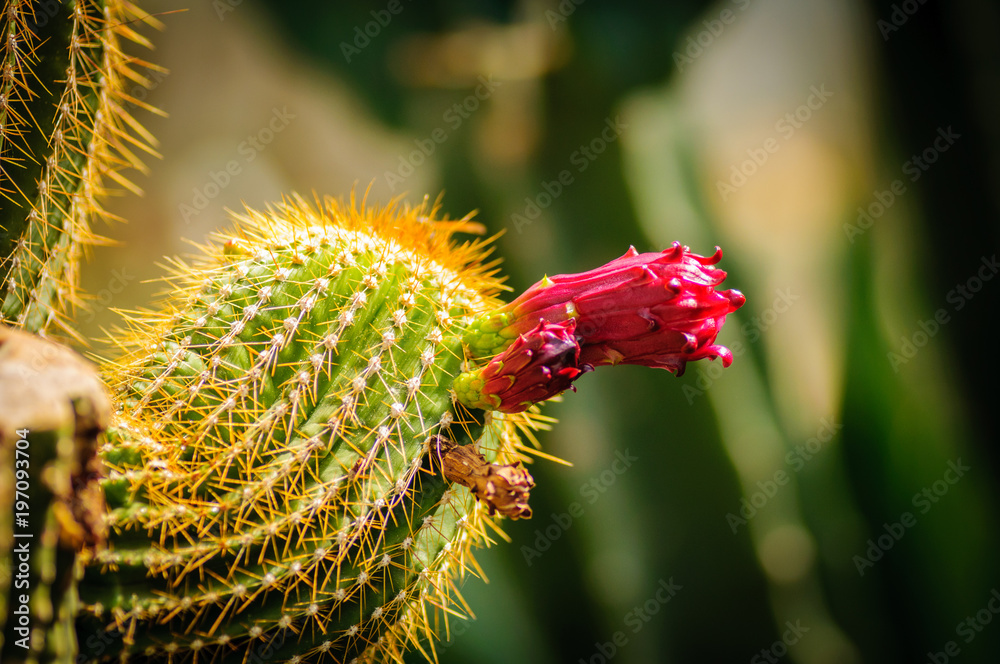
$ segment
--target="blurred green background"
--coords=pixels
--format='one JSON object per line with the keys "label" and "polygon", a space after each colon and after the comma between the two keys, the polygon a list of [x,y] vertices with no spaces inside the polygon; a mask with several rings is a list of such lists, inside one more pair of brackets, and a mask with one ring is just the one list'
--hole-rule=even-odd
{"label": "blurred green background", "polygon": [[1000,294],[996,263],[1000,183],[1000,9],[989,0],[737,0],[720,2],[608,0],[330,3],[317,0],[216,0],[184,6],[172,0],[142,3],[166,23],[155,52],[140,54],[170,71],[134,88],[135,114],[158,139],[161,156],[134,179],[146,194],[115,199],[109,207],[130,222],[102,230],[122,245],[96,249],[83,278],[97,305],[81,317],[84,336],[96,337],[116,320],[109,308],[147,306],[159,289],[161,256],[186,253],[243,204],[260,207],[290,191],[339,195],[371,186],[370,200],[444,194],[444,211],[457,217],[472,209],[498,241],[510,285],[518,291],[547,273],[582,271],[619,256],[630,246],[659,251],[677,239],[703,255],[722,245],[728,282],[749,300],[719,337],[737,356],[731,368],[700,361],[680,377],[628,366],[586,375],[564,401],[545,409],[561,423],[540,437],[544,450],[573,464],[534,463],[533,520],[507,524],[511,540],[478,553],[489,584],[471,578],[462,591],[477,620],[450,622],[452,639],[438,648],[440,662],[799,662],[1000,662],[1000,604],[996,352],[991,346]]}

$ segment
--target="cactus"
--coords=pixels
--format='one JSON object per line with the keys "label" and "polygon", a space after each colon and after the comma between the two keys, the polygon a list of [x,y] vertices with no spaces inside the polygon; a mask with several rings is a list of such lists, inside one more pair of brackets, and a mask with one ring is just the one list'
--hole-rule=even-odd
{"label": "cactus", "polygon": [[[439,204],[371,206],[364,201],[308,203],[294,196],[263,212],[248,210],[231,229],[213,237],[196,263],[175,262],[167,299],[159,310],[132,312],[116,337],[123,357],[103,367],[112,407],[87,363],[53,343],[0,326],[0,618],[3,662],[200,661],[240,657],[244,661],[399,661],[409,648],[432,656],[434,640],[448,634],[449,618],[467,612],[456,587],[465,574],[479,571],[470,551],[500,533],[499,518],[531,517],[525,438],[548,423],[535,405],[562,392],[596,366],[631,362],[681,373],[690,360],[733,357],[714,341],[727,315],[744,303],[738,291],[715,291],[726,273],[710,267],[722,256],[700,257],[677,244],[661,253],[630,252],[596,271],[542,279],[509,305],[496,298],[502,287],[488,240],[458,241],[456,234],[482,231],[470,218],[439,219]],[[123,80],[143,81],[117,39],[143,40],[128,26],[153,20],[122,0],[35,3],[7,0],[2,20],[0,270],[4,286],[0,322],[41,336],[72,333],[76,265],[82,246],[99,240],[89,230],[109,181],[131,188],[119,170],[141,166],[137,154],[153,141],[127,114]],[[17,537],[33,542],[21,592],[22,561]],[[23,476],[33,481],[28,498],[8,490]],[[21,469],[20,441],[33,455]]]}
{"label": "cactus", "polygon": [[110,407],[101,384],[89,364],[63,348],[9,328],[50,336],[76,337],[71,327],[72,309],[83,300],[76,288],[78,261],[84,247],[101,241],[90,229],[92,219],[106,216],[99,200],[113,185],[133,189],[121,171],[141,166],[138,154],[151,151],[152,138],[129,116],[128,109],[136,104],[123,91],[126,81],[143,82],[143,62],[122,54],[121,40],[146,42],[131,26],[134,20],[157,23],[123,0],[65,2],[5,0],[0,21],[0,426],[0,662],[73,661],[77,649],[74,630],[76,557],[81,548],[101,542],[103,503],[95,481],[97,433],[106,426]]}
{"label": "cactus", "polygon": [[[479,241],[452,248],[451,235],[469,226],[468,220],[434,222],[434,207],[370,209],[327,202],[319,211],[294,198],[267,214],[249,212],[233,232],[216,238],[200,267],[177,266],[171,303],[157,318],[137,313],[124,346],[131,351],[108,374],[119,411],[101,455],[111,474],[103,483],[108,502],[109,547],[95,553],[80,584],[81,632],[113,622],[125,652],[182,661],[184,655],[245,657],[264,649],[276,661],[379,659],[441,629],[428,621],[428,607],[452,604],[454,576],[474,567],[469,548],[487,539],[489,508],[517,516],[524,511],[506,498],[525,494],[531,483],[522,470],[501,465],[520,460],[516,426],[531,427],[530,417],[455,410],[450,389],[465,360],[461,340],[466,320],[497,305],[491,296],[499,288]],[[477,467],[503,495],[478,504],[469,488],[450,485],[444,471],[473,485]],[[475,458],[468,468],[459,467],[457,450],[474,442],[493,466]]]}
{"label": "cactus", "polygon": [[140,69],[151,65],[122,54],[121,38],[145,44],[146,40],[130,27],[132,20],[154,21],[125,0],[79,0],[75,2],[5,0],[0,25],[0,231],[0,323],[43,334],[54,331],[73,336],[68,313],[82,301],[76,289],[78,260],[84,246],[102,241],[90,230],[93,217],[108,217],[99,201],[111,183],[135,190],[120,172],[132,168],[142,168],[139,152],[152,152],[153,138],[129,115],[129,107],[138,105],[123,92],[126,81],[144,82]]}
{"label": "cactus", "polygon": [[81,548],[98,544],[103,538],[104,499],[96,482],[98,434],[108,424],[111,408],[103,387],[90,365],[69,350],[19,331],[0,328],[0,470],[5,476],[0,484],[0,624],[3,628],[0,644],[0,660],[6,663],[51,660],[71,662],[77,653],[74,625],[76,598],[73,586],[76,554]]}

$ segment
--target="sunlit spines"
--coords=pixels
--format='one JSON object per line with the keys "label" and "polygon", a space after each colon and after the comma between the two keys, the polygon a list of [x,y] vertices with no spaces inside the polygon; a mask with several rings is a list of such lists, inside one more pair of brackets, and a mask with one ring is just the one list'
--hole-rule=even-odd
{"label": "sunlit spines", "polygon": [[486,529],[478,525],[478,505],[464,488],[451,489],[429,459],[429,442],[440,433],[478,440],[483,425],[455,417],[450,385],[463,364],[462,325],[490,305],[499,286],[471,243],[457,255],[447,253],[447,241],[456,226],[430,220],[427,207],[372,212],[329,205],[322,213],[293,200],[271,217],[250,212],[232,235],[207,248],[208,259],[191,267],[180,263],[172,281],[181,295],[166,312],[153,318],[134,313],[128,356],[111,373],[123,410],[119,435],[126,439],[104,453],[114,473],[105,485],[115,497],[108,524],[115,531],[109,549],[94,556],[91,569],[113,572],[114,583],[84,583],[81,590],[90,617],[110,613],[132,652],[158,652],[177,662],[281,641],[274,651],[289,660],[310,661],[360,655],[368,646],[393,647],[431,632],[401,624],[452,600],[451,576],[470,566],[467,550]]}
{"label": "sunlit spines", "polygon": [[40,333],[53,329],[72,334],[67,313],[83,299],[76,289],[78,260],[83,247],[103,241],[91,232],[91,220],[96,217],[110,218],[99,201],[110,186],[134,189],[122,173],[142,166],[138,152],[151,152],[152,138],[130,114],[130,107],[147,108],[124,93],[126,82],[143,83],[139,70],[150,65],[121,52],[120,39],[146,43],[130,24],[139,20],[156,26],[157,22],[125,0],[86,0],[40,4],[18,0],[6,0],[0,20],[2,71],[0,75],[0,141],[4,154],[0,192],[0,322]]}

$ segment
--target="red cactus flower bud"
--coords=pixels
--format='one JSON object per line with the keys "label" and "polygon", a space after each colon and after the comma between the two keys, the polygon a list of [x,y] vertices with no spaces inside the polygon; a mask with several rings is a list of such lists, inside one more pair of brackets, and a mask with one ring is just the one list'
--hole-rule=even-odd
{"label": "red cactus flower bud", "polygon": [[[595,366],[624,363],[663,368],[678,375],[682,374],[688,361],[721,357],[724,367],[732,363],[732,352],[714,342],[727,316],[745,303],[745,297],[737,290],[715,290],[727,276],[723,270],[712,268],[722,257],[719,247],[711,257],[699,256],[676,242],[661,253],[638,253],[633,247],[623,256],[591,271],[545,278],[475,328],[488,333],[491,343],[498,345],[542,321],[554,323],[576,320],[575,332],[582,348],[578,362]],[[470,348],[474,348],[477,339],[471,339]]]}
{"label": "red cactus flower bud", "polygon": [[534,403],[546,400],[572,387],[572,382],[592,367],[579,365],[580,348],[574,333],[576,321],[571,319],[557,324],[541,321],[531,330],[521,335],[483,368],[461,374],[455,379],[454,388],[459,401],[471,407],[489,409],[509,413],[523,412]]}

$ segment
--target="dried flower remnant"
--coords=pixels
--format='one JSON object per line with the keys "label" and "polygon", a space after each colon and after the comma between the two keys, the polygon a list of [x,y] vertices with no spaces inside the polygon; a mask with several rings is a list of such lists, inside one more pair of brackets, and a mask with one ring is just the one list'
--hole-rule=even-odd
{"label": "dried flower remnant", "polygon": [[436,456],[440,461],[443,474],[447,480],[468,487],[476,498],[485,504],[491,516],[497,513],[512,519],[529,518],[533,515],[527,501],[535,481],[521,463],[513,464],[487,463],[483,455],[476,451],[474,445],[459,445],[441,436],[436,436],[433,442]]}

